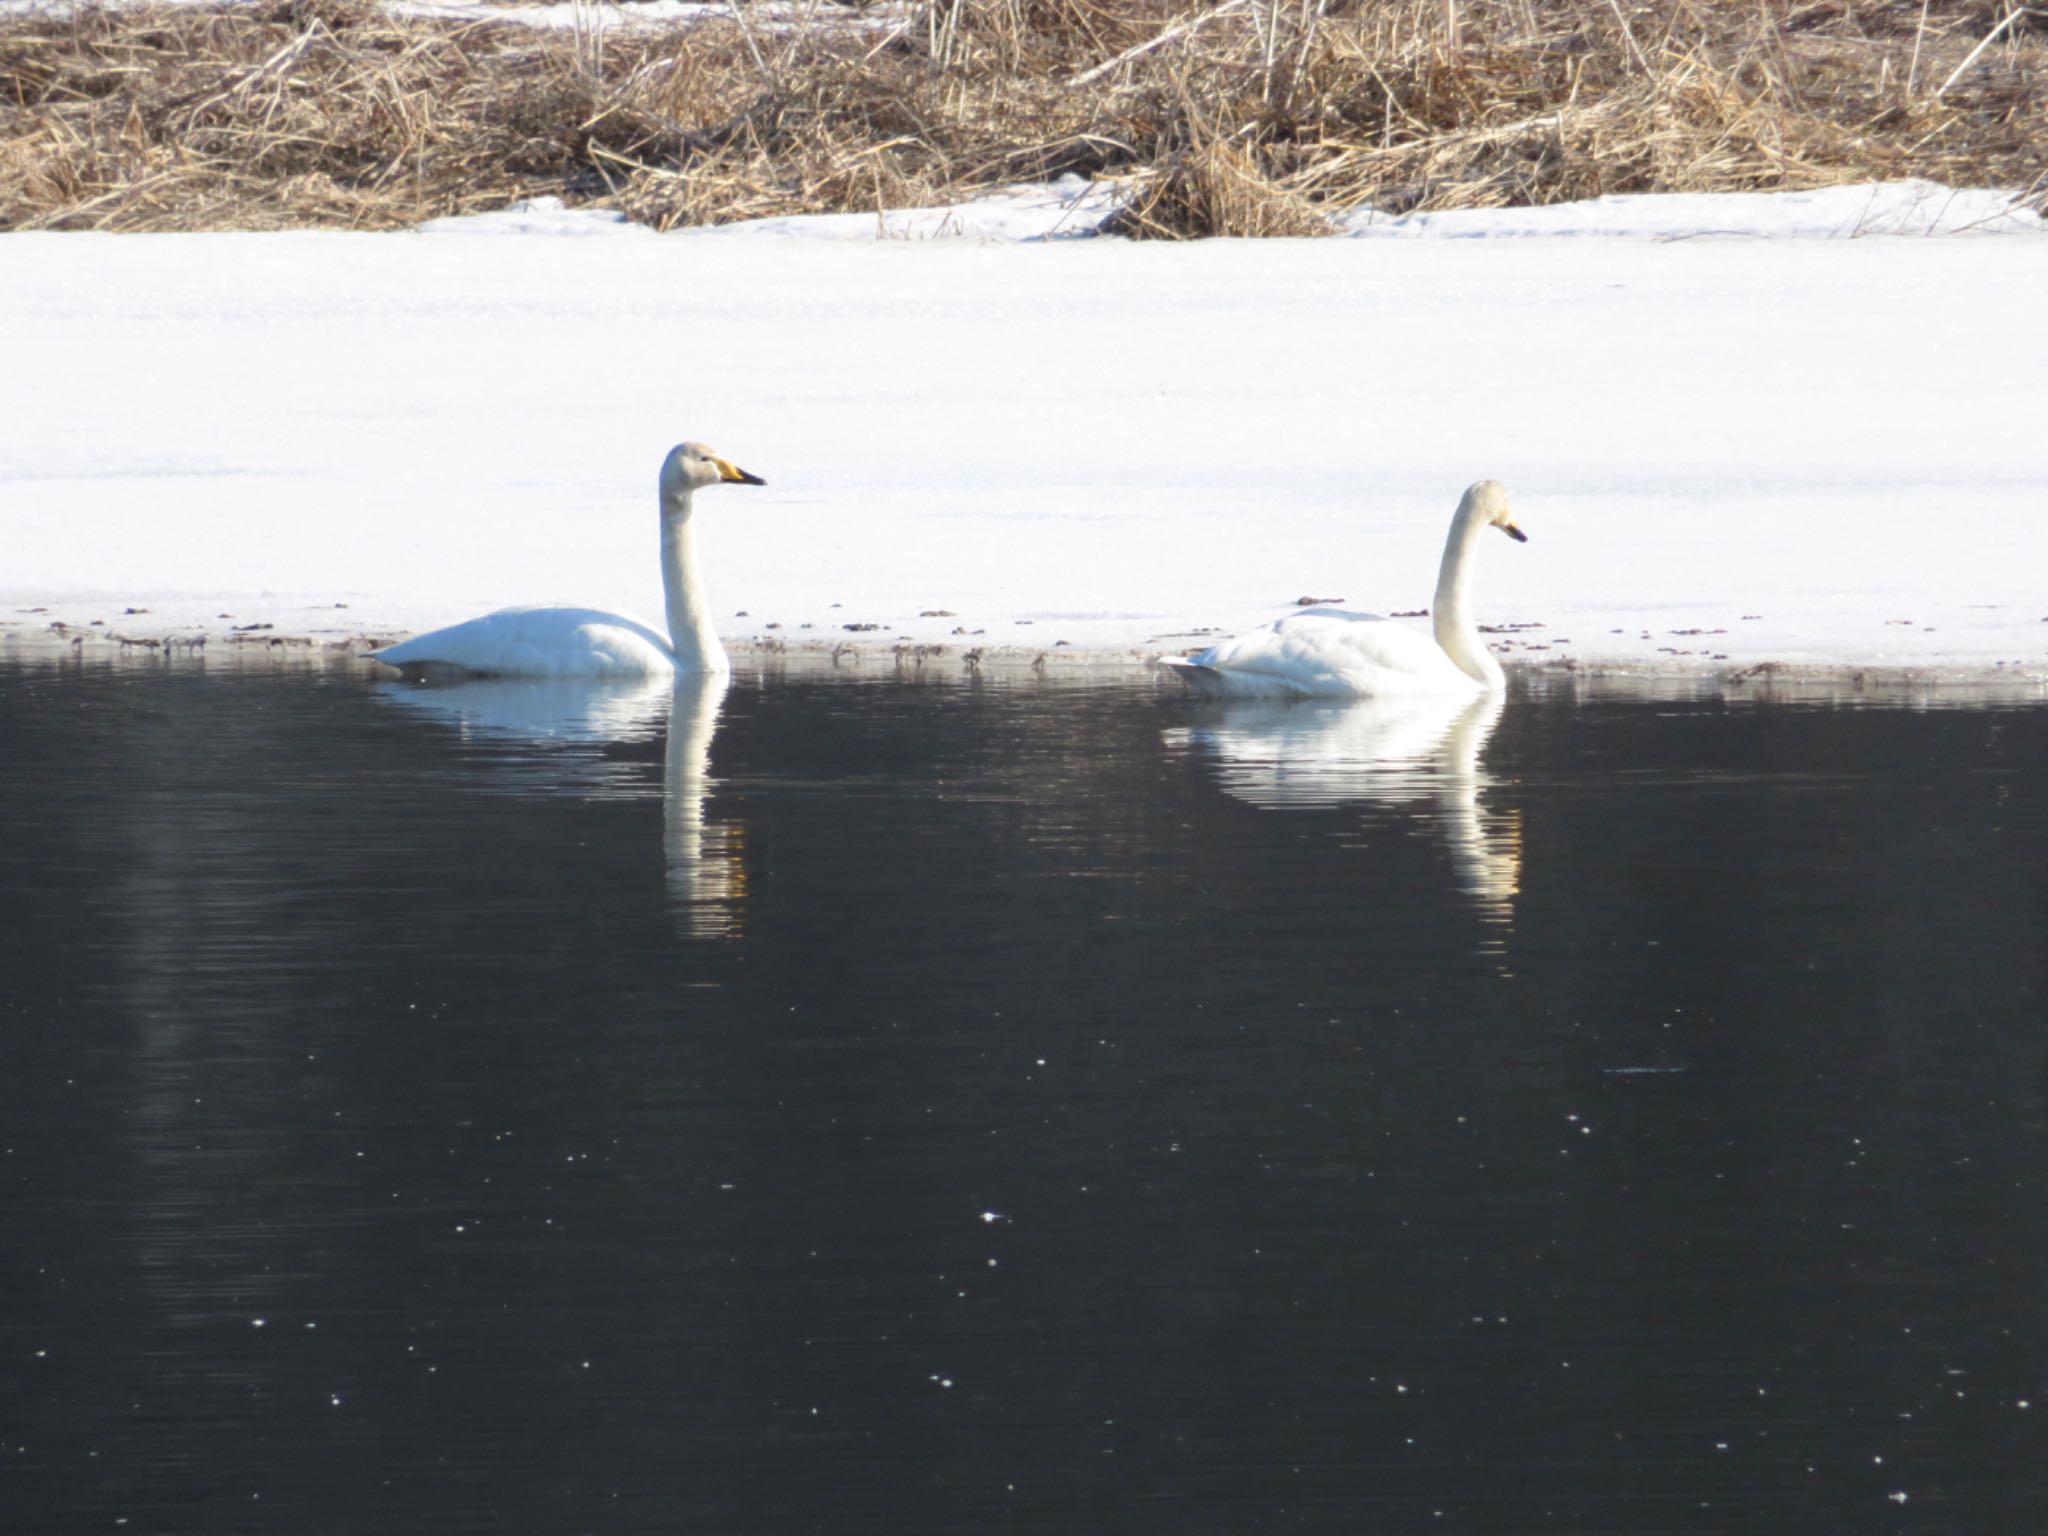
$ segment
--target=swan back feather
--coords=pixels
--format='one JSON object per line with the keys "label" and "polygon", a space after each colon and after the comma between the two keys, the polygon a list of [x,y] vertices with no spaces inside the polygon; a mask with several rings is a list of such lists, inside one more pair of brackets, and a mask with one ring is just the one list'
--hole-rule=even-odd
{"label": "swan back feather", "polygon": [[1177,673],[1200,694],[1219,696],[1354,696],[1363,693],[1394,695],[1479,691],[1481,684],[1463,673],[1432,637],[1378,615],[1330,608],[1312,608],[1290,614],[1178,663]]}

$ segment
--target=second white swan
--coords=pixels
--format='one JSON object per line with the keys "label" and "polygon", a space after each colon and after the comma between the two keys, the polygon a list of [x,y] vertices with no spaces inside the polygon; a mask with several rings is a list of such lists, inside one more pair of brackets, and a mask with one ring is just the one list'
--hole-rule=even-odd
{"label": "second white swan", "polygon": [[1387,694],[1499,692],[1506,685],[1502,669],[1480,637],[1469,610],[1469,562],[1480,535],[1491,526],[1520,543],[1527,537],[1515,524],[1506,489],[1497,481],[1481,480],[1465,490],[1450,525],[1431,611],[1433,638],[1377,615],[1329,608],[1306,608],[1188,658],[1168,657],[1163,660],[1195,693],[1218,697],[1283,696],[1370,696]]}
{"label": "second white swan", "polygon": [[723,674],[731,668],[715,631],[697,567],[690,523],[693,491],[719,483],[758,485],[766,483],[693,441],[672,447],[663,463],[659,480],[662,567],[668,634],[625,615],[584,608],[555,606],[510,608],[424,634],[370,654],[410,676],[473,674],[524,677],[640,677],[690,673]]}

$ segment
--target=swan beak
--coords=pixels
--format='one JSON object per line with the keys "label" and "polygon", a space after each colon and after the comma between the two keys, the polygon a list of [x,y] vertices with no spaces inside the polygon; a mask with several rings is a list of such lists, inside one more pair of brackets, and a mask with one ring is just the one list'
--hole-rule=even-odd
{"label": "swan beak", "polygon": [[1505,533],[1516,542],[1527,542],[1527,536],[1518,526],[1511,522],[1507,522],[1500,525]]}
{"label": "swan beak", "polygon": [[715,458],[711,461],[718,467],[722,482],[752,485],[762,485],[766,482],[759,477],[744,471],[728,461]]}

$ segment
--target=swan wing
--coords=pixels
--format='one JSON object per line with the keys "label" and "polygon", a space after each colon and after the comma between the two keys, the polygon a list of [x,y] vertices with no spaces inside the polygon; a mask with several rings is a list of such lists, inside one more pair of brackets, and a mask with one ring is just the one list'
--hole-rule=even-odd
{"label": "swan wing", "polygon": [[625,615],[575,607],[527,607],[506,609],[424,634],[370,654],[372,658],[412,675],[467,674],[520,677],[640,677],[669,674],[673,669],[673,655],[664,637],[655,628]]}
{"label": "swan wing", "polygon": [[1197,692],[1217,696],[1363,696],[1474,691],[1479,685],[1452,662],[1432,637],[1373,614],[1318,607],[1297,612],[1215,646],[1197,656],[1173,663],[1178,674]]}

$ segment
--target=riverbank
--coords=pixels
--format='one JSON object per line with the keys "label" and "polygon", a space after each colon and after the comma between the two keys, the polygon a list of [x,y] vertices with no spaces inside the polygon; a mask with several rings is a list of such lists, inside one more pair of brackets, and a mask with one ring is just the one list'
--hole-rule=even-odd
{"label": "riverbank", "polygon": [[[1505,481],[1531,542],[1482,550],[1474,610],[1509,665],[1549,670],[1987,676],[2048,666],[2048,445],[2030,425],[2048,414],[2039,233],[1824,238],[1807,235],[1815,205],[1795,199],[1669,203],[1579,204],[1567,235],[1532,236],[1493,214],[1476,235],[1315,241],[905,240],[712,231],[659,236],[595,216],[454,222],[422,234],[14,235],[0,238],[0,321],[14,364],[1,377],[0,633],[207,648],[392,638],[514,604],[559,602],[659,615],[653,476],[671,442],[697,437],[768,482],[705,492],[696,518],[703,568],[729,647],[851,656],[1135,657],[1193,650],[1315,599],[1391,614],[1426,608],[1451,507],[1472,479]],[[1961,205],[1965,197],[1925,187],[1842,189],[1864,215]]]}

